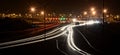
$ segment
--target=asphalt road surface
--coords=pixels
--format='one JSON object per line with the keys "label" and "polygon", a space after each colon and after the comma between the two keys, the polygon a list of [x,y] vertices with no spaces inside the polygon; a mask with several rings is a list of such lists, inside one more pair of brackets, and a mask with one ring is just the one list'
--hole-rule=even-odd
{"label": "asphalt road surface", "polygon": [[109,24],[101,24],[87,25],[81,26],[77,25],[79,26],[71,25],[65,27],[67,28],[62,31],[68,31],[66,32],[62,35],[56,38],[48,40],[41,42],[39,42],[31,44],[20,46],[4,49],[0,50],[0,54],[3,55],[10,54],[8,55],[19,54],[25,54],[29,55],[27,54],[38,55],[90,55],[88,54],[93,55],[118,55],[119,53],[118,49],[119,47],[119,35],[120,31],[119,27],[120,29],[119,23],[113,23]]}
{"label": "asphalt road surface", "polygon": [[119,35],[120,31],[119,26],[120,28],[119,24],[120,25],[119,23],[112,23],[110,24],[103,24],[105,25],[101,24],[88,25],[82,26],[78,26],[73,28],[74,30],[74,36],[75,44],[81,49],[85,51],[94,55],[113,55],[117,54],[118,55],[119,53],[118,48],[120,47],[118,46],[119,40],[118,42],[120,34]]}

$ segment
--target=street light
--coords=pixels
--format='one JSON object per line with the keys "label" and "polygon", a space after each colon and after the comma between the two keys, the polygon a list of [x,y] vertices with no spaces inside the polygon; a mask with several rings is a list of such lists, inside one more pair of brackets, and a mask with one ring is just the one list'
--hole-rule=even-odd
{"label": "street light", "polygon": [[41,15],[44,15],[44,11],[41,11]]}
{"label": "street light", "polygon": [[103,13],[107,13],[107,9],[105,9],[104,8]]}
{"label": "street light", "polygon": [[87,15],[87,12],[86,11],[82,14]]}
{"label": "street light", "polygon": [[96,15],[96,11],[92,11],[92,15]]}
{"label": "street light", "polygon": [[35,12],[36,9],[33,7],[30,8],[31,12]]}
{"label": "street light", "polygon": [[92,6],[91,11],[94,11],[96,9],[93,7]]}
{"label": "street light", "polygon": [[106,21],[106,17],[105,16],[107,12],[107,9],[103,9],[103,24],[105,19]]}

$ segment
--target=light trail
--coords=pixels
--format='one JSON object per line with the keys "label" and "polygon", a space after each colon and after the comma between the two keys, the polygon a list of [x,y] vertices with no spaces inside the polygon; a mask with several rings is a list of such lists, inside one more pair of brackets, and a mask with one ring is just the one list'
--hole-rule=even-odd
{"label": "light trail", "polygon": [[0,47],[0,49],[3,49],[13,47],[25,45],[35,43],[44,41],[52,39],[60,36],[64,34],[65,33],[67,32],[66,31],[62,32],[62,33],[55,36],[43,39],[32,41],[19,44],[10,45],[8,46]]}
{"label": "light trail", "polygon": [[[75,51],[83,55],[92,55],[80,49],[76,46],[74,42],[73,35],[74,34],[73,31],[73,27],[75,27],[75,25],[68,25],[66,26],[62,26],[64,27],[57,28],[50,32],[46,33],[46,36],[47,38],[44,37],[44,34],[32,37],[18,40],[8,42],[2,43],[0,43],[0,49],[3,49],[13,47],[25,45],[35,43],[44,41],[52,39],[63,35],[66,34],[67,31],[68,33],[67,37],[68,35],[67,40],[67,42],[70,48]],[[82,25],[77,25],[80,26]],[[61,33],[60,34],[60,32],[61,32]],[[58,35],[58,33],[59,33],[59,34]],[[50,37],[51,36],[53,37]]]}
{"label": "light trail", "polygon": [[[18,40],[6,42],[4,43],[0,43],[0,46],[5,45],[15,44],[23,42],[31,41],[37,39],[44,38],[44,34],[43,34],[41,35],[40,35],[28,38]],[[45,33],[48,35],[58,30],[59,29],[56,29],[48,33]]]}
{"label": "light trail", "polygon": [[[46,33],[46,36],[44,36],[44,34],[32,37],[18,40],[8,42],[2,43],[0,43],[0,49],[8,48],[18,46],[29,44],[30,44],[43,41],[52,39],[60,36],[67,32],[68,31],[61,31],[62,28],[64,28],[64,25],[63,27],[57,28],[50,32]],[[57,34],[59,35],[54,35]],[[61,32],[63,33],[60,33]],[[59,33],[61,34],[58,34]],[[50,37],[51,36],[53,37]],[[45,38],[46,37],[48,38]]]}
{"label": "light trail", "polygon": [[92,55],[82,50],[76,46],[74,42],[73,36],[74,32],[73,34],[73,27],[75,26],[69,26],[67,30],[68,30],[69,33],[67,39],[68,46],[73,50],[83,55]]}
{"label": "light trail", "polygon": [[[101,22],[97,21],[89,20],[91,21],[82,21],[84,22],[78,25],[72,25],[67,28],[68,32],[67,42],[69,47],[73,50],[83,55],[91,55],[91,54],[84,51],[76,46],[74,42],[74,39],[73,34],[74,36],[73,28],[77,26],[92,25],[97,24]],[[84,35],[79,32],[83,37],[85,40],[86,42],[87,40],[87,43],[91,46],[92,46],[87,39],[86,39]]]}

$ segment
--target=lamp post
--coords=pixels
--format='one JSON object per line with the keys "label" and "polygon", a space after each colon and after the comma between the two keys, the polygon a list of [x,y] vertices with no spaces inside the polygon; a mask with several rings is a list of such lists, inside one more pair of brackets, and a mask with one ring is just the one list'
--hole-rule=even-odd
{"label": "lamp post", "polygon": [[34,12],[35,14],[36,8],[35,7],[31,7],[30,10],[31,13],[32,11],[32,19],[34,16]]}
{"label": "lamp post", "polygon": [[107,13],[107,9],[103,9],[103,21],[104,23],[105,15]]}
{"label": "lamp post", "polygon": [[40,11],[40,13],[43,17],[43,21],[44,27],[44,33],[45,31],[44,37],[46,37],[46,26],[45,15],[45,11]]}
{"label": "lamp post", "polygon": [[44,11],[40,11],[40,14],[42,19],[41,19],[44,23],[45,19],[45,12]]}
{"label": "lamp post", "polygon": [[91,9],[90,7],[90,11],[91,15],[90,14],[91,18],[94,18],[92,17],[96,15],[96,10],[93,6]]}
{"label": "lamp post", "polygon": [[88,12],[86,11],[84,11],[83,14],[85,18],[86,20],[87,18],[87,16]]}

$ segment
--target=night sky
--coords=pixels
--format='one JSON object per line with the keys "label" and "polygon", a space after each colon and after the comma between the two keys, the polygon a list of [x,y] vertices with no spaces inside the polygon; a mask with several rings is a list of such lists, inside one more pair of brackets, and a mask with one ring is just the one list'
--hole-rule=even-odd
{"label": "night sky", "polygon": [[[67,12],[82,12],[82,11],[90,9],[90,7],[94,7],[99,10],[103,8],[103,1],[101,0],[1,0],[0,3],[0,13],[4,12],[8,13],[17,12],[15,13],[19,12],[17,13],[21,12],[19,13],[29,12],[29,8],[32,7],[36,7],[37,10],[40,10],[44,8],[49,11],[56,12],[62,12],[60,13],[64,12],[62,13]],[[120,13],[120,1],[118,0],[104,0],[104,7],[108,8],[109,12],[112,13],[117,13],[115,14]]]}

